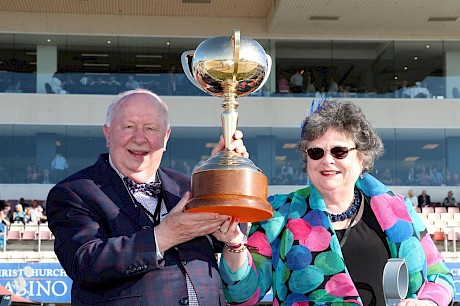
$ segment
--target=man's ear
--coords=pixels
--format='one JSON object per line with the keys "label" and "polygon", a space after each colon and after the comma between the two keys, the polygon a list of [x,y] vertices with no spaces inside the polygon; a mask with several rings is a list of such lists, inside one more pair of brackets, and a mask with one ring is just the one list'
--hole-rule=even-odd
{"label": "man's ear", "polygon": [[169,139],[171,132],[171,128],[169,128],[165,135],[164,140],[164,148],[163,146],[164,151],[166,151],[167,145],[167,143]]}

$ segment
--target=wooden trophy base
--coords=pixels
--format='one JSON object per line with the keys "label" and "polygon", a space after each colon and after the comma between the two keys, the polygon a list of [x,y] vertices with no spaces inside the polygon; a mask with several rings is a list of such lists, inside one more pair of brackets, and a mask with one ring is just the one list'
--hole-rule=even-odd
{"label": "wooden trophy base", "polygon": [[188,202],[186,211],[191,212],[215,212],[223,215],[227,215],[240,218],[241,223],[261,221],[273,217],[273,210],[271,205],[267,200],[267,177],[260,171],[255,171],[243,169],[236,170],[226,169],[213,169],[205,171],[197,171],[192,176],[192,199]]}

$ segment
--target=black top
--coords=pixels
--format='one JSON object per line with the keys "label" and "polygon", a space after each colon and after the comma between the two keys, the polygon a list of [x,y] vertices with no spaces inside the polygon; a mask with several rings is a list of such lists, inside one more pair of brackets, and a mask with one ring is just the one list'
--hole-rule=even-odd
{"label": "black top", "polygon": [[[385,306],[385,302],[383,292],[383,273],[384,267],[390,257],[389,249],[384,234],[379,225],[375,216],[366,199],[362,218],[351,230],[342,249],[343,254],[347,268],[363,302],[363,305],[372,305]],[[341,240],[344,234],[345,230],[336,230],[337,238]]]}

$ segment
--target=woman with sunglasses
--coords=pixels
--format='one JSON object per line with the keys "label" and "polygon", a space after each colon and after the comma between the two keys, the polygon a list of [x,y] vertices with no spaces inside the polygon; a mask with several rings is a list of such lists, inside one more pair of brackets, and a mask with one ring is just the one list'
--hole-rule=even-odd
{"label": "woman with sunglasses", "polygon": [[316,110],[312,110],[303,124],[299,148],[304,154],[304,168],[310,180],[310,186],[288,194],[279,194],[268,197],[274,209],[274,215],[271,219],[253,224],[248,239],[243,235],[236,220],[226,221],[215,235],[226,243],[221,258],[220,269],[228,302],[232,304],[255,305],[272,287],[274,301],[273,305],[329,305],[337,303],[347,303],[359,305],[385,305],[382,277],[385,266],[389,258],[404,258],[409,272],[409,285],[407,298],[400,302],[399,306],[426,305],[446,306],[451,303],[455,290],[452,277],[423,223],[414,210],[409,199],[395,194],[370,174],[375,160],[383,154],[382,141],[365,117],[361,109],[351,102],[325,101]]}

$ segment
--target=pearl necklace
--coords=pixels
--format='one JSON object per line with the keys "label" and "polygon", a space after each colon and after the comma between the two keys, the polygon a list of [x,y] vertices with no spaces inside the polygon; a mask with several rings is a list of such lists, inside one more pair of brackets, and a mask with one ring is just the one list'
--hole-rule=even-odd
{"label": "pearl necklace", "polygon": [[360,194],[359,192],[356,188],[354,191],[354,199],[350,206],[346,211],[339,214],[334,214],[327,212],[330,217],[332,222],[343,221],[349,218],[352,218],[354,214],[358,211],[361,203],[360,198]]}

